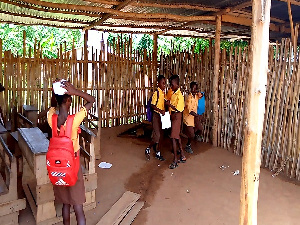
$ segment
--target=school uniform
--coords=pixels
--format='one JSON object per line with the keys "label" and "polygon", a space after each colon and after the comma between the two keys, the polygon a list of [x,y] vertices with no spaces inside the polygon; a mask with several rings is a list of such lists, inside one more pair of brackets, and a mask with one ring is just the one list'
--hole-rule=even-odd
{"label": "school uniform", "polygon": [[173,93],[171,97],[170,104],[174,106],[176,109],[176,111],[170,107],[171,119],[171,133],[170,137],[176,139],[180,139],[180,134],[182,118],[182,113],[184,109],[184,98],[179,88],[178,88],[176,92]]}
{"label": "school uniform", "polygon": [[[80,166],[78,173],[78,179],[75,185],[73,186],[58,186],[54,185],[53,188],[56,202],[67,204],[74,205],[80,205],[84,203],[86,201],[85,196],[85,190],[82,169],[81,171],[81,167]],[[75,114],[74,121],[73,120],[71,139],[73,143],[74,150],[78,155],[80,152],[79,139],[78,134],[78,130],[79,126],[83,120],[87,115],[86,107],[82,107],[80,111]],[[51,107],[48,112],[48,123],[52,130],[52,117],[56,112],[56,108],[52,107]],[[66,123],[62,126],[66,126]]]}
{"label": "school uniform", "polygon": [[193,112],[197,114],[198,100],[198,96],[196,95],[194,96],[190,93],[188,96],[188,97],[185,104],[185,108],[183,114],[184,129],[186,134],[188,137],[189,138],[194,138],[195,136],[195,132],[197,128],[195,128],[196,120],[195,116],[194,116],[189,113]]}
{"label": "school uniform", "polygon": [[[159,143],[159,141],[162,135],[162,126],[160,113],[155,110],[154,110],[153,114],[152,123],[153,128],[152,135],[152,141],[155,143]],[[155,91],[152,97],[151,105],[155,105],[158,109],[163,110],[165,110],[165,105],[164,100],[165,94],[158,86],[157,91]]]}
{"label": "school uniform", "polygon": [[[195,132],[201,130],[199,131],[203,131],[203,122],[205,122],[204,114],[205,112],[205,96],[201,97],[203,98],[198,99],[197,113],[199,116],[195,118]],[[201,93],[204,94],[204,92]]]}

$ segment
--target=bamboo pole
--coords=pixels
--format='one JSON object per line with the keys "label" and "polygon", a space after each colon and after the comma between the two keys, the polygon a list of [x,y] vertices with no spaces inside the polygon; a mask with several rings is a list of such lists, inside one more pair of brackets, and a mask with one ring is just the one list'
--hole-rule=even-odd
{"label": "bamboo pole", "polygon": [[217,146],[217,141],[218,135],[217,131],[218,119],[218,84],[219,72],[220,52],[220,44],[221,24],[221,20],[222,20],[220,15],[219,15],[217,16],[216,17],[216,25],[215,44],[215,48],[214,67],[213,88],[213,124],[214,122],[213,129],[213,145],[216,146]]}
{"label": "bamboo pole", "polygon": [[250,65],[249,89],[248,110],[246,116],[247,124],[245,130],[245,142],[243,150],[242,171],[242,176],[240,200],[240,216],[239,225],[257,225],[257,210],[258,192],[260,168],[260,164],[261,144],[263,123],[265,108],[256,106],[264,106],[266,93],[265,86],[267,82],[268,56],[269,33],[270,13],[271,0],[265,1],[263,6],[261,0],[252,0],[252,26],[251,43],[250,47],[252,59]]}

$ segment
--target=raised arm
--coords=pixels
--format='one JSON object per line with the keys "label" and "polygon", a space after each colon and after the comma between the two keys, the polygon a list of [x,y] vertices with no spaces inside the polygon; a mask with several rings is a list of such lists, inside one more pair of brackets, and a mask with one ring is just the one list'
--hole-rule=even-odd
{"label": "raised arm", "polygon": [[95,98],[87,93],[77,89],[69,82],[65,82],[63,83],[64,87],[67,91],[65,94],[71,95],[75,95],[81,97],[85,100],[88,102],[84,105],[84,106],[88,112],[90,110],[92,106],[95,101]]}

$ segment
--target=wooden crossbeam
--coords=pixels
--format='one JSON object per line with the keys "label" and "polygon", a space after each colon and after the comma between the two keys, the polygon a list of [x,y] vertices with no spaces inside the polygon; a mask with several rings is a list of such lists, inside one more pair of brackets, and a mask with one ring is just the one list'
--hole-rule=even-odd
{"label": "wooden crossbeam", "polygon": [[[249,28],[252,24],[252,19],[247,18],[245,17],[239,16],[239,17],[228,15],[223,15],[222,18],[222,22],[225,22],[237,24],[245,26],[249,26]],[[270,30],[273,31],[279,32],[283,30],[278,26],[274,24],[270,23]]]}
{"label": "wooden crossbeam", "polygon": [[[22,14],[10,12],[2,10],[0,10],[0,13],[6,14],[14,16],[17,16],[25,18],[29,18],[41,20],[54,22],[53,21],[53,19],[46,17],[40,17],[32,15]],[[55,19],[55,21],[61,22],[76,23],[82,25],[86,25],[90,24],[88,22],[76,21],[69,19],[71,20],[65,19]]]}
{"label": "wooden crossbeam", "polygon": [[[213,20],[216,18],[213,16],[184,16],[171,14],[161,13],[141,13],[121,12],[123,11],[102,7],[87,6],[70,4],[63,4],[50,2],[40,1],[39,0],[38,5],[44,7],[48,7],[49,11],[56,8],[62,9],[60,13],[68,12],[73,10],[78,11],[76,10],[88,12],[109,13],[114,15],[125,16],[134,18],[163,19],[179,21],[183,22],[192,21]],[[24,0],[22,1],[30,4],[37,5],[37,1],[33,0]]]}
{"label": "wooden crossbeam", "polygon": [[[300,1],[292,0],[290,0],[290,3],[290,4],[300,6]],[[277,0],[283,2],[288,2],[289,0]]]}
{"label": "wooden crossbeam", "polygon": [[[88,26],[83,29],[84,31],[92,28],[95,26],[102,24],[102,23],[112,16],[112,14],[110,13],[105,13],[100,20],[95,22],[91,25]],[[113,8],[113,9],[117,10],[121,10],[122,9],[133,1],[134,0],[125,0],[115,7],[114,5]]]}
{"label": "wooden crossbeam", "polygon": [[[205,11],[209,11],[216,12],[220,10],[220,9],[213,7],[206,6],[198,4],[194,4],[174,3],[170,4],[162,3],[158,3],[143,1],[139,0],[141,1],[135,1],[129,4],[132,6],[139,7],[148,7],[163,8],[182,9],[188,9]],[[117,1],[97,0],[85,0],[89,2],[98,3],[112,5],[117,5],[121,3]]]}

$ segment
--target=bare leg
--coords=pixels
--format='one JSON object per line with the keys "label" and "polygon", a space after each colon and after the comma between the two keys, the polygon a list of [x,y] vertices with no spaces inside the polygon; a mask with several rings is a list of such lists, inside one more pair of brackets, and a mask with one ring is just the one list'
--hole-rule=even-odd
{"label": "bare leg", "polygon": [[72,207],[68,204],[63,204],[62,212],[63,220],[63,224],[66,225],[70,225],[70,207]]}
{"label": "bare leg", "polygon": [[172,161],[177,162],[178,161],[177,158],[176,141],[176,139],[172,138],[172,145],[174,156],[174,160]]}
{"label": "bare leg", "polygon": [[182,158],[185,158],[183,148],[182,147],[181,138],[179,138],[178,140],[179,150],[180,148],[180,153]]}
{"label": "bare leg", "polygon": [[85,216],[83,209],[83,205],[75,205],[73,206],[74,208],[75,213],[76,217],[77,223],[79,225],[86,225],[86,221]]}

